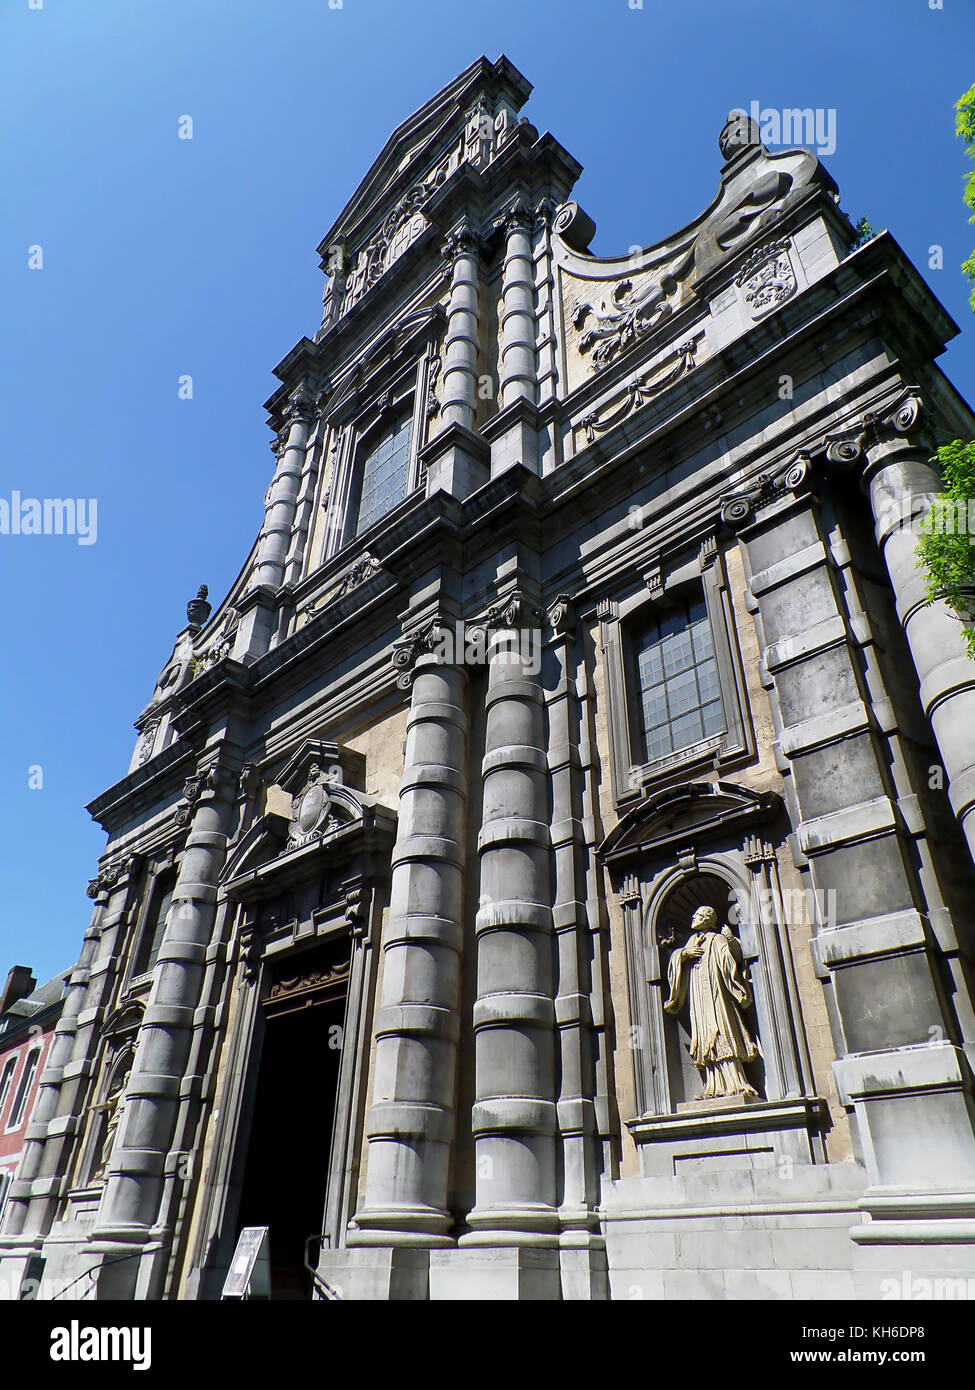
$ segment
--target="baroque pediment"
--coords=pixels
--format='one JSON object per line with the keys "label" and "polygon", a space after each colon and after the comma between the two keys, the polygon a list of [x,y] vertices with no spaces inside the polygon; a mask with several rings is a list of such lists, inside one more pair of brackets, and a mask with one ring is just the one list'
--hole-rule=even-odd
{"label": "baroque pediment", "polygon": [[598,855],[608,865],[621,865],[634,858],[644,858],[666,853],[675,854],[679,847],[694,846],[713,837],[733,830],[736,836],[746,836],[755,827],[773,819],[782,805],[775,792],[760,792],[729,782],[682,783],[648,796],[624,816],[599,847]]}
{"label": "baroque pediment", "polygon": [[331,278],[327,287],[323,328],[353,306],[429,226],[422,206],[462,164],[481,169],[500,153],[518,126],[518,113],[531,91],[531,85],[504,56],[493,63],[481,57],[396,129],[319,247],[323,267]]}
{"label": "baroque pediment", "polygon": [[769,242],[775,227],[788,210],[816,188],[834,202],[838,197],[835,183],[814,154],[802,149],[771,153],[758,140],[757,131],[745,121],[742,140],[729,139],[730,117],[718,140],[725,159],[717,197],[694,221],[666,239],[624,256],[602,258],[591,255],[587,248],[595,225],[574,202],[564,204],[555,214],[553,227],[564,328],[572,385],[607,369],[643,342],[666,332],[667,322],[687,306],[702,303],[705,282],[725,265],[737,265],[740,251],[756,246],[759,237],[770,245],[743,268],[743,293],[758,314],[775,307],[796,290],[786,246]]}

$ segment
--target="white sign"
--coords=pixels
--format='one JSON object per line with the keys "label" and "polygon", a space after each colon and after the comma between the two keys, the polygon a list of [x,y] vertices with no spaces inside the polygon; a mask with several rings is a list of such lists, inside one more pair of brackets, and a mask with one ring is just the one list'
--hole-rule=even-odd
{"label": "white sign", "polygon": [[222,1292],[221,1299],[236,1298],[268,1298],[270,1294],[269,1245],[269,1228],[265,1227],[242,1228]]}

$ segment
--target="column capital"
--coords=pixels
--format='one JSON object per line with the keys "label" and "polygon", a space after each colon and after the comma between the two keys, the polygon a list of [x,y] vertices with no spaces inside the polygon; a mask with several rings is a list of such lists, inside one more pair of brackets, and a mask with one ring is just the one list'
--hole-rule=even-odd
{"label": "column capital", "polygon": [[447,261],[452,264],[462,257],[479,257],[483,250],[483,239],[478,228],[472,221],[465,219],[448,233],[441,249],[441,253]]}
{"label": "column capital", "polygon": [[784,496],[789,492],[798,493],[809,480],[812,462],[810,454],[800,451],[786,466],[773,473],[760,474],[746,487],[720,498],[720,516],[723,523],[734,530],[753,521],[757,510]]}
{"label": "column capital", "polygon": [[408,632],[394,642],[391,662],[397,674],[397,684],[400,689],[410,690],[416,674],[416,664],[422,656],[436,653],[440,655],[443,664],[458,665],[463,663],[446,661],[446,654],[454,640],[454,623],[445,614],[436,614]]}
{"label": "column capital", "polygon": [[526,199],[518,194],[495,220],[493,226],[498,229],[503,229],[506,235],[510,235],[516,232],[531,233],[535,225],[536,215]]}
{"label": "column capital", "polygon": [[844,465],[865,464],[869,467],[888,452],[891,443],[923,447],[929,442],[932,414],[918,386],[906,386],[895,400],[878,410],[867,411],[849,425],[826,435],[822,445],[827,462]]}

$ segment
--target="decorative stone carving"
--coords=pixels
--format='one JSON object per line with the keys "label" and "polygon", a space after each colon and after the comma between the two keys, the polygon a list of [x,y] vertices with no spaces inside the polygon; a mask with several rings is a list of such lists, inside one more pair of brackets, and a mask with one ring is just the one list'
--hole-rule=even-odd
{"label": "decorative stone carving", "polygon": [[442,361],[438,355],[431,360],[427,384],[427,392],[426,415],[428,419],[434,418],[439,412],[441,408],[441,403],[436,393],[436,387],[442,371]]}
{"label": "decorative stone carving", "polygon": [[364,552],[350,567],[345,573],[332,597],[342,597],[375,575],[383,572],[382,565],[371,555]]}
{"label": "decorative stone carving", "polygon": [[332,801],[329,791],[329,771],[322,768],[318,762],[314,762],[309,766],[306,786],[294,797],[288,839],[288,849],[297,848],[318,839],[339,823],[332,810]]}
{"label": "decorative stone carving", "polygon": [[395,641],[391,658],[394,669],[398,672],[397,683],[400,689],[407,690],[412,686],[415,663],[422,653],[442,649],[445,620],[438,616],[430,620],[426,624]]}
{"label": "decorative stone carving", "polygon": [[719,151],[726,161],[730,161],[750,149],[760,145],[760,127],[743,110],[732,110],[728,115],[718,138]]}
{"label": "decorative stone carving", "polygon": [[752,251],[746,259],[735,281],[744,305],[754,319],[761,318],[793,296],[797,289],[797,279],[791,263],[788,240],[780,240],[765,244]]}
{"label": "decorative stone carving", "polygon": [[662,391],[679,380],[695,366],[697,343],[696,339],[690,339],[675,347],[673,355],[675,359],[669,369],[658,376],[654,375],[660,364],[651,372],[635,378],[627,384],[622,401],[616,404],[607,415],[602,417],[596,412],[592,412],[583,417],[581,424],[586,433],[587,442],[592,443],[599,434],[614,427]]}
{"label": "decorative stone carving", "polygon": [[615,285],[610,302],[603,300],[598,303],[589,300],[577,301],[573,316],[574,325],[580,329],[591,315],[595,324],[581,335],[578,346],[582,353],[593,347],[592,369],[598,371],[645,336],[673,311],[668,300],[677,292],[679,275],[685,274],[691,265],[688,257],[683,263],[673,271],[667,271],[636,294],[631,279],[624,279]]}
{"label": "decorative stone carving", "polygon": [[478,256],[482,253],[483,245],[482,239],[477,229],[470,222],[465,221],[446,236],[442,249],[442,254],[447,261],[451,263],[461,256]]}
{"label": "decorative stone carving", "polygon": [[758,1049],[745,1024],[744,1013],[753,1003],[740,945],[728,925],[719,926],[717,913],[711,906],[702,906],[692,915],[690,940],[671,955],[668,968],[669,997],[663,1008],[675,1015],[688,1000],[691,1026],[690,1056],[704,1080],[703,1099],[736,1096],[755,1099],[758,1094],[745,1075],[745,1066],[758,1058]]}
{"label": "decorative stone carving", "polygon": [[743,525],[751,519],[756,509],[778,499],[790,491],[795,493],[804,485],[810,475],[811,461],[807,454],[801,452],[783,469],[776,474],[760,474],[749,487],[721,498],[721,521],[733,528]]}
{"label": "decorative stone carving", "polygon": [[[141,766],[152,756],[155,740],[161,721],[157,719],[150,722],[142,729],[137,750],[137,763]],[[176,670],[178,675],[178,666]]]}
{"label": "decorative stone carving", "polygon": [[125,1091],[131,1069],[131,1063],[112,1079],[109,1095],[103,1104],[107,1119],[96,1165],[92,1175],[92,1182],[104,1182],[107,1175],[107,1166],[110,1159],[117,1132],[123,1117],[125,1102]]}
{"label": "decorative stone carving", "polygon": [[201,585],[195,598],[190,600],[186,609],[188,623],[191,629],[196,630],[203,626],[209,618],[212,608],[207,601],[208,589],[206,585]]}

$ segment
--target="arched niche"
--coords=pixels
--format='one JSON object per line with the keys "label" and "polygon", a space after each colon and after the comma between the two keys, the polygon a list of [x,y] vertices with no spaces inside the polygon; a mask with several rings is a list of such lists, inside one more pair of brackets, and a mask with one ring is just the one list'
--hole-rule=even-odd
{"label": "arched niche", "polygon": [[[661,989],[664,998],[669,994],[668,979],[672,958],[692,936],[691,922],[699,907],[711,907],[716,914],[720,925],[727,925],[741,948],[737,927],[741,914],[739,892],[726,877],[712,871],[702,871],[680,878],[658,898],[656,908],[646,923],[647,936],[655,941],[660,961]],[[663,1011],[664,1053],[671,1106],[699,1100],[702,1089],[702,1077],[690,1057],[691,1027],[689,999],[685,998],[677,1014]],[[743,1012],[743,1024],[758,1046],[760,1057],[746,1066],[745,1073],[760,1098],[765,1098],[765,1069],[760,1028],[753,996],[752,1004]],[[747,964],[744,971],[746,983],[751,987],[750,971]]]}

